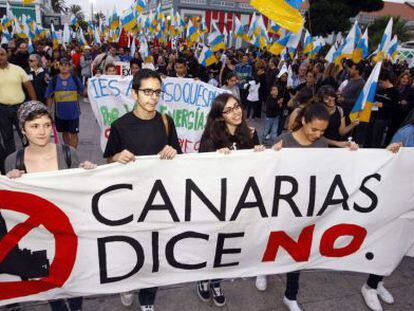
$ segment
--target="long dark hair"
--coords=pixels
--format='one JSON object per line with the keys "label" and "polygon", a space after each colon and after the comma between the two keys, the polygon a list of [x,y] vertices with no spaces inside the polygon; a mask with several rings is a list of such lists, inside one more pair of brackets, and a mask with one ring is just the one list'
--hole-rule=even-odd
{"label": "long dark hair", "polygon": [[309,123],[313,121],[314,120],[320,120],[329,122],[330,116],[328,111],[324,105],[322,104],[313,104],[306,107],[299,112],[297,116],[295,121],[295,125],[292,130],[293,132],[298,130],[302,128],[303,127],[302,123],[302,119],[304,119],[305,123]]}
{"label": "long dark hair", "polygon": [[301,122],[303,115],[305,109],[310,106],[314,105],[314,100],[313,89],[309,87],[306,86],[300,90],[296,95],[296,100],[299,105],[300,106],[296,109],[300,109],[300,110],[292,125],[292,131],[296,131],[302,127],[302,123]]}
{"label": "long dark hair", "polygon": [[[216,149],[226,148],[226,147],[230,148],[232,144],[231,135],[228,130],[227,126],[222,114],[225,107],[229,99],[233,99],[240,105],[240,101],[231,94],[224,93],[217,96],[214,100],[210,111],[208,115],[207,122],[203,135],[203,140],[210,140]],[[252,140],[253,136],[253,131],[247,124],[243,113],[242,122],[237,128],[235,134],[236,141],[240,149],[250,149],[254,147]]]}

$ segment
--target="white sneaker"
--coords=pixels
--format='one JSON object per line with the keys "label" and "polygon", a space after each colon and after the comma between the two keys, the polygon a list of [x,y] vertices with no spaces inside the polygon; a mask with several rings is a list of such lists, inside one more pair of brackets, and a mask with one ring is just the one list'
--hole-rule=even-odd
{"label": "white sneaker", "polygon": [[265,291],[267,288],[267,279],[266,275],[262,275],[264,276],[257,276],[256,279],[255,285],[258,290],[261,291]]}
{"label": "white sneaker", "polygon": [[394,302],[394,298],[392,294],[384,287],[384,283],[383,282],[379,282],[377,289],[378,295],[381,299],[383,301],[388,304],[393,304]]}
{"label": "white sneaker", "polygon": [[154,306],[152,305],[144,305],[146,306],[141,306],[141,311],[154,311]]}
{"label": "white sneaker", "polygon": [[126,307],[130,307],[133,303],[134,297],[134,293],[132,292],[127,292],[125,293],[121,293],[120,296],[121,301],[122,305]]}
{"label": "white sneaker", "polygon": [[364,284],[361,289],[361,293],[367,306],[372,310],[375,311],[382,311],[383,309],[380,302],[378,298],[378,293],[376,289],[374,289],[370,288],[367,284]]}
{"label": "white sneaker", "polygon": [[288,309],[290,311],[301,311],[301,309],[298,304],[297,301],[298,300],[289,300],[288,298],[284,297],[283,300],[283,302]]}

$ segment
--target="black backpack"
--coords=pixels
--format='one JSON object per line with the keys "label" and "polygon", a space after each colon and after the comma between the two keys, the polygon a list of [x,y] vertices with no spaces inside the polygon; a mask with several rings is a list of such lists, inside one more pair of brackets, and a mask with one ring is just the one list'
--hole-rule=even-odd
{"label": "black backpack", "polygon": [[[24,148],[23,148],[19,150],[18,149],[16,156],[16,163],[15,168],[18,170],[22,171],[27,172],[26,169],[24,162]],[[63,155],[64,153],[65,162],[68,168],[71,168],[72,162],[70,147],[69,146],[65,144],[66,145],[62,145]]]}

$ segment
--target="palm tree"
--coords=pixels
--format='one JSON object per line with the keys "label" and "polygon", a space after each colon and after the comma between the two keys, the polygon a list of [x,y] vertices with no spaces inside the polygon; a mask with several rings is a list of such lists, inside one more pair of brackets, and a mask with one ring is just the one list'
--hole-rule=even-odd
{"label": "palm tree", "polygon": [[[381,16],[372,23],[369,27],[369,34],[372,48],[374,49],[378,46],[381,41],[383,33],[389,20],[390,20],[391,16]],[[410,39],[410,35],[409,30],[407,27],[407,21],[398,16],[398,17],[393,16],[393,35],[397,35],[400,42],[404,42]]]}
{"label": "palm tree", "polygon": [[100,21],[105,21],[106,19],[106,18],[105,14],[101,11],[94,13],[94,22],[97,24],[99,24]]}
{"label": "palm tree", "polygon": [[68,13],[72,15],[75,15],[79,22],[85,20],[85,16],[80,5],[72,4],[74,5],[69,6]]}
{"label": "palm tree", "polygon": [[52,8],[55,13],[66,13],[67,9],[68,9],[66,4],[65,0],[51,0],[51,4]]}

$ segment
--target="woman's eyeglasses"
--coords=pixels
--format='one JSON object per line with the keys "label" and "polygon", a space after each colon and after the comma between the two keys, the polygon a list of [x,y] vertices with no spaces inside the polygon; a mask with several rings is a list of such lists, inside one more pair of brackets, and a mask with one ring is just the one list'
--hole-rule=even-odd
{"label": "woman's eyeglasses", "polygon": [[222,113],[225,114],[229,114],[238,110],[241,109],[241,105],[239,104],[235,104],[234,106],[230,108],[224,109]]}

